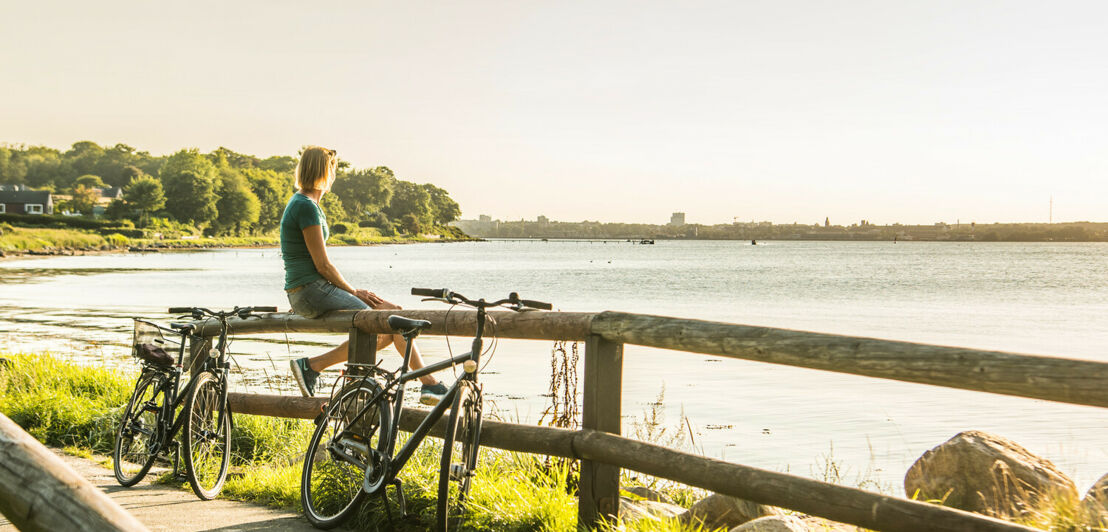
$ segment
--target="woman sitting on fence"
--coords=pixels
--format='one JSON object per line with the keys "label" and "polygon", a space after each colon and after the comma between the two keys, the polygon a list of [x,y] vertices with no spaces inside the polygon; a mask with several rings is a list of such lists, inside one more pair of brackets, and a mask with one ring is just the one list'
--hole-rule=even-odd
{"label": "woman sitting on fence", "polygon": [[[356,289],[347,282],[329,258],[325,243],[329,235],[326,219],[319,205],[320,199],[330,188],[336,177],[337,160],[335,151],[315,146],[304,148],[296,173],[296,184],[298,188],[286,205],[280,225],[280,246],[285,272],[285,289],[294,312],[308,318],[315,318],[331,310],[397,309],[401,308],[364,289]],[[303,394],[311,397],[314,393],[319,373],[326,368],[347,361],[348,341],[321,355],[310,358],[301,358],[290,361],[292,372]],[[422,377],[421,403],[436,405],[448,389],[430,375]],[[377,349],[382,349],[393,343],[402,354],[404,347],[403,338],[399,335],[379,335]],[[413,343],[411,369],[425,367],[419,351]]]}

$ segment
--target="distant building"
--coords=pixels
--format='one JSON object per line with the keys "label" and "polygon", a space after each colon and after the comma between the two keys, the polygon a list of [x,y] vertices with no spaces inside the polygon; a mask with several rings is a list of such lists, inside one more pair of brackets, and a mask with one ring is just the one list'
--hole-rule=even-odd
{"label": "distant building", "polygon": [[681,212],[672,213],[669,225],[674,226],[681,226],[686,224],[685,219],[685,213]]}
{"label": "distant building", "polygon": [[500,220],[493,220],[489,215],[480,215],[478,219],[458,220],[450,223],[449,225],[460,228],[464,232],[469,235],[479,237],[495,237],[500,224]]}
{"label": "distant building", "polygon": [[537,223],[542,225],[546,225],[549,224],[549,218],[543,215],[539,215],[537,218]]}
{"label": "distant building", "polygon": [[23,185],[0,185],[0,213],[46,215],[53,214],[54,208],[53,197],[51,192],[31,190]]}

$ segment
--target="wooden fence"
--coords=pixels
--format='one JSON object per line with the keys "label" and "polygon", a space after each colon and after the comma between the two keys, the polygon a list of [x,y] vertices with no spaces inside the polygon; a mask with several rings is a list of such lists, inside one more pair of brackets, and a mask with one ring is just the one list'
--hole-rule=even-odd
{"label": "wooden fence", "polygon": [[148,530],[124,509],[67,465],[57,456],[6,416],[0,413],[0,512],[21,531],[131,531],[138,532]]}
{"label": "wooden fence", "polygon": [[[488,421],[481,443],[496,448],[581,459],[579,523],[588,526],[619,513],[619,471],[624,468],[768,505],[786,508],[877,530],[932,530],[969,531],[1033,529],[972,513],[692,455],[620,437],[623,345],[631,344],[858,375],[1093,406],[1108,407],[1108,363],[939,346],[626,313],[492,312],[498,338],[585,341],[582,428],[577,431]],[[291,314],[270,314],[229,322],[235,333],[310,332],[349,333],[351,361],[374,362],[377,333],[390,333],[386,319],[392,313],[433,322],[428,334],[467,335],[475,331],[475,312],[410,310],[394,311],[338,311],[311,321]],[[233,394],[232,410],[240,413],[313,418],[320,410],[320,400],[291,397]],[[406,431],[414,428],[425,411],[407,408],[401,421]],[[199,323],[198,333],[204,337],[218,334],[217,324]]]}

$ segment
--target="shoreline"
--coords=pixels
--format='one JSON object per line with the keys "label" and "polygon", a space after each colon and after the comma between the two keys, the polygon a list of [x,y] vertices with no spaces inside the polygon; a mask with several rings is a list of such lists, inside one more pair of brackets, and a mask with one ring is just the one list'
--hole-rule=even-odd
{"label": "shoreline", "polygon": [[[71,248],[67,247],[44,250],[0,250],[0,262],[19,260],[68,256],[78,256],[138,253],[166,253],[224,249],[268,249],[279,248],[279,241],[269,242],[245,243],[240,244],[224,243],[173,244],[168,245],[157,242],[143,246],[136,245],[104,249],[100,248]],[[370,247],[386,245],[402,245],[426,243],[438,243],[443,244],[486,241],[477,237],[466,239],[404,239],[392,241],[349,243],[340,241],[327,244],[332,247]]]}

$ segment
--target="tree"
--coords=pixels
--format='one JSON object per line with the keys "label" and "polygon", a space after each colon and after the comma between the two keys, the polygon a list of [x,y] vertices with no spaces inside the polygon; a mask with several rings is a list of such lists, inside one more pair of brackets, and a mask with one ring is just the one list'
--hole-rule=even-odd
{"label": "tree", "polygon": [[91,174],[86,174],[77,178],[74,182],[74,186],[83,186],[87,188],[106,188],[107,186],[99,176]]}
{"label": "tree", "polygon": [[227,234],[239,234],[256,224],[259,217],[259,201],[250,188],[245,178],[236,171],[222,176],[218,192],[219,198],[216,205],[218,215],[213,226],[218,233]]}
{"label": "tree", "polygon": [[428,193],[430,197],[430,202],[433,223],[444,226],[453,221],[457,220],[461,213],[459,205],[450,197],[447,191],[431,184],[424,184],[423,187]]}
{"label": "tree", "polygon": [[119,199],[114,199],[106,208],[104,214],[108,219],[115,220],[119,220],[128,218],[133,214],[133,209],[127,205],[126,201]]}
{"label": "tree", "polygon": [[247,169],[242,171],[248,182],[251,190],[259,201],[259,214],[256,226],[262,231],[269,231],[278,227],[283,213],[284,207],[289,195],[288,188],[283,178],[272,170]]}
{"label": "tree", "polygon": [[371,212],[376,211],[389,204],[397,180],[389,168],[382,166],[371,169],[357,170],[340,174],[332,188],[332,192],[341,199],[343,205],[349,217],[356,220],[364,219]]}
{"label": "tree", "polygon": [[176,220],[202,226],[208,225],[218,217],[217,203],[217,174],[215,166],[195,148],[180,151],[169,157],[163,165],[160,174],[166,198],[165,210]]}
{"label": "tree", "polygon": [[63,155],[77,175],[89,174],[95,172],[97,163],[104,155],[104,149],[94,142],[88,141],[79,141],[72,145],[71,149],[64,153]]}
{"label": "tree", "polygon": [[319,204],[326,217],[329,224],[339,223],[347,220],[342,202],[338,197],[332,194],[325,194],[322,198]]}
{"label": "tree", "polygon": [[132,165],[128,165],[123,168],[121,172],[124,184],[116,186],[125,186],[140,177],[148,175],[143,170],[136,166]]}
{"label": "tree", "polygon": [[420,218],[411,213],[409,213],[402,216],[400,220],[400,224],[406,234],[413,235],[419,234],[422,230]]}
{"label": "tree", "polygon": [[27,169],[25,164],[21,160],[21,152],[13,150],[5,146],[0,146],[0,183],[11,184],[19,184],[25,181]]}
{"label": "tree", "polygon": [[392,220],[401,220],[405,214],[412,214],[417,218],[422,226],[431,225],[432,221],[430,198],[430,194],[420,185],[405,181],[398,181],[388,207],[384,211]]}
{"label": "tree", "polygon": [[166,202],[161,182],[150,176],[143,175],[133,180],[124,190],[124,200],[127,206],[140,212],[140,220],[145,220],[147,215],[164,207]]}
{"label": "tree", "polygon": [[256,167],[265,170],[270,170],[282,174],[286,173],[291,175],[299,162],[296,158],[289,156],[272,156],[259,162]]}
{"label": "tree", "polygon": [[94,208],[100,196],[100,191],[94,188],[87,187],[84,185],[79,184],[72,190],[72,197],[69,203],[69,208],[75,212],[79,212],[85,215],[91,216]]}

